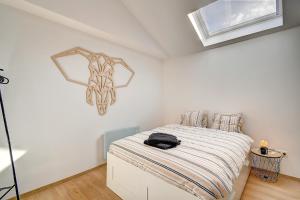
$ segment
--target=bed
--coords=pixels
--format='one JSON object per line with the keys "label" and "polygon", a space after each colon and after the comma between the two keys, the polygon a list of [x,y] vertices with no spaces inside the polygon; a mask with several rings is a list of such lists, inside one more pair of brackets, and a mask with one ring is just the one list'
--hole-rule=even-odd
{"label": "bed", "polygon": [[[152,130],[139,133],[116,141],[111,144],[107,157],[107,186],[124,200],[163,200],[167,199],[178,200],[197,200],[224,199],[228,200],[239,199],[242,193],[250,171],[249,163],[247,158],[252,141],[250,137],[242,133],[228,132],[211,129],[185,126],[174,124],[157,128]],[[181,140],[181,144],[175,148],[167,150],[163,150],[144,145],[143,142],[150,134],[156,132],[161,132],[175,135]]]}

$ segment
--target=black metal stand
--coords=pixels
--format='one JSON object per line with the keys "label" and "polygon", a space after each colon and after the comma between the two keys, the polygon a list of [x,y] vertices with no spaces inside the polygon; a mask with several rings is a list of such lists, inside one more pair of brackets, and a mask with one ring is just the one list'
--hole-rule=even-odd
{"label": "black metal stand", "polygon": [[284,154],[278,151],[277,151],[270,149],[268,150],[269,154],[262,154],[255,149],[252,149],[251,154],[251,161],[252,171],[254,175],[258,177],[262,180],[268,182],[277,182],[280,171],[280,165],[281,161],[284,156]]}
{"label": "black metal stand", "polygon": [[[16,199],[18,200],[20,199],[19,194],[17,180],[16,174],[13,157],[12,150],[9,133],[6,118],[5,113],[2,96],[1,92],[1,88],[0,90],[0,100],[2,115],[4,123],[7,139],[9,151],[11,163],[12,171],[13,175],[14,185],[5,187],[0,187],[0,192],[3,190],[5,190],[4,194],[0,197],[0,200],[4,198],[14,187],[15,189],[16,195]],[[8,84],[9,81],[10,80],[0,75],[0,84]],[[0,71],[3,71],[1,68]]]}

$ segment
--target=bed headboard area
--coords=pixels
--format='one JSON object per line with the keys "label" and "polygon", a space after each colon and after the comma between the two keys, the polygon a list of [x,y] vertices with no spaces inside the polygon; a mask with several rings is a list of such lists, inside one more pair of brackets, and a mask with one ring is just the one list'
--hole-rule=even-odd
{"label": "bed headboard area", "polygon": [[133,135],[139,132],[140,131],[140,127],[136,126],[137,127],[132,127],[120,129],[114,130],[109,131],[104,134],[104,158],[106,161],[107,157],[107,153],[109,149],[110,144],[115,141],[131,135]]}

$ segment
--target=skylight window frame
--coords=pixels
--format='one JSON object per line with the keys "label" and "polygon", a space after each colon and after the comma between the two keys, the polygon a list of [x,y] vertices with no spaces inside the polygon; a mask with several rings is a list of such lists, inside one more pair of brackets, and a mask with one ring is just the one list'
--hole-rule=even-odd
{"label": "skylight window frame", "polygon": [[[276,0],[276,12],[249,20],[229,27],[228,28],[224,28],[218,31],[211,33],[208,31],[204,21],[200,12],[201,8],[187,15],[189,18],[194,27],[194,28],[198,35],[204,46],[207,46],[218,43],[233,39],[247,35],[262,31],[273,28],[284,25],[283,23],[282,0]],[[247,32],[242,30],[249,30],[249,33],[245,33]],[[257,26],[257,30],[250,30],[253,29]],[[258,26],[265,25],[265,28]],[[232,32],[232,36],[228,35]]]}

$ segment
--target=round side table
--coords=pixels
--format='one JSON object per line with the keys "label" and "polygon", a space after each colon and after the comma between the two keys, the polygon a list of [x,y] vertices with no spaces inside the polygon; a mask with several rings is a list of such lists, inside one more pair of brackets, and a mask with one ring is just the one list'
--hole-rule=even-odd
{"label": "round side table", "polygon": [[281,152],[275,150],[269,149],[267,154],[261,154],[260,149],[261,148],[252,148],[250,156],[251,156],[251,160],[252,172],[263,181],[274,182],[278,181],[278,176],[280,172],[280,165],[281,161],[285,154]]}

